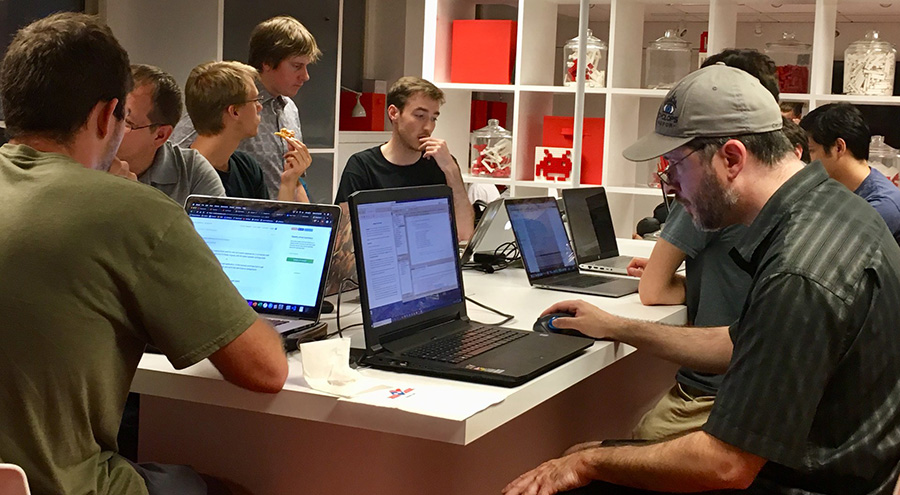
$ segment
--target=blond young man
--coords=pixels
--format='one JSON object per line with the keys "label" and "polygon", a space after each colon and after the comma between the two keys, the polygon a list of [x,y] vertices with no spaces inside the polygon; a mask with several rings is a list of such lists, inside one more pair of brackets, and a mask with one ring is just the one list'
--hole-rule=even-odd
{"label": "blond young man", "polygon": [[[197,131],[198,136],[191,146],[206,158],[218,172],[228,196],[266,199],[270,197],[265,185],[263,172],[255,159],[250,154],[236,150],[243,140],[257,136],[262,106],[256,85],[257,71],[253,67],[237,62],[209,62],[196,67],[191,73],[186,84],[186,107]],[[307,148],[297,138],[285,137],[291,149],[285,153],[276,196],[277,200],[309,202],[305,189],[299,185],[299,177],[309,166],[311,159]]]}
{"label": "blond young man", "polygon": [[452,187],[457,230],[460,240],[468,240],[474,232],[474,212],[461,176],[459,165],[450,153],[446,141],[432,136],[444,99],[444,93],[429,81],[417,77],[407,76],[401,78],[392,85],[387,96],[388,115],[392,124],[392,137],[387,143],[357,153],[350,157],[343,172],[335,200],[336,204],[345,203],[352,193],[360,190],[444,184]]}
{"label": "blond young man", "polygon": [[[321,54],[314,37],[305,26],[291,16],[277,16],[262,22],[252,30],[249,46],[249,64],[257,70],[259,75],[256,84],[261,105],[259,133],[241,142],[237,149],[252,156],[260,165],[269,197],[276,198],[279,189],[284,156],[287,152],[302,149],[291,147],[290,143],[277,137],[273,134],[283,128],[294,132],[297,142],[303,142],[298,108],[292,99],[303,85],[309,80],[308,65],[317,61]],[[186,115],[178,124],[171,139],[175,144],[188,148],[197,136],[194,125]]]}

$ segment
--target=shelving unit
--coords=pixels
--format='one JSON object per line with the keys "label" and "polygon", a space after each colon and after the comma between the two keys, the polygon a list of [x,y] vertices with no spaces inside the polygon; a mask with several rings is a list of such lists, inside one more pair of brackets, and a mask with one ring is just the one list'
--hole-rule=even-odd
{"label": "shelving unit", "polygon": [[[804,2],[771,2],[727,0],[616,0],[590,1],[590,27],[594,35],[608,42],[607,88],[586,88],[584,114],[599,114],[605,118],[602,185],[606,187],[618,237],[629,237],[638,220],[648,215],[662,199],[660,189],[647,186],[656,163],[632,163],[621,157],[624,149],[653,128],[656,112],[667,91],[641,88],[643,69],[643,50],[648,40],[662,34],[661,26],[679,24],[689,26],[693,36],[708,30],[708,53],[713,54],[729,47],[742,46],[763,49],[765,41],[774,41],[779,19],[812,35],[813,51],[809,94],[781,94],[782,101],[804,102],[809,109],[829,102],[848,102],[856,104],[900,105],[900,97],[868,97],[831,94],[832,64],[836,54],[840,57],[846,44],[862,36],[857,34],[864,27],[852,23],[856,17],[871,12],[868,21],[890,22],[885,13],[900,18],[900,4],[883,8],[877,0],[811,0]],[[448,96],[435,135],[447,140],[452,151],[461,156],[468,149],[470,101],[474,92],[504,92],[513,94],[513,118],[510,127],[514,143],[511,180],[465,176],[464,181],[508,185],[514,196],[555,193],[557,189],[582,186],[578,177],[564,183],[533,181],[534,147],[541,144],[542,120],[544,115],[575,115],[574,108],[562,108],[561,98],[577,94],[577,87],[565,87],[557,80],[561,41],[573,37],[571,20],[564,21],[561,13],[578,16],[578,0],[517,0],[518,39],[513,85],[458,84],[449,82],[452,20],[474,18],[476,0],[425,0],[422,75],[444,89]],[[748,32],[765,17],[770,34],[764,39]],[[882,29],[898,34],[886,38],[900,45],[900,29],[887,24]],[[839,24],[849,34],[836,45],[835,32]],[[557,32],[565,22],[566,32]]]}

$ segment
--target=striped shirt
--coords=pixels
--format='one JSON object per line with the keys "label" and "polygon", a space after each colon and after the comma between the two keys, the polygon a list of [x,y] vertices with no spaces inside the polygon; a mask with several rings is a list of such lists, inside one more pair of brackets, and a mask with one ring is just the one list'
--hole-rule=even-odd
{"label": "striped shirt", "polygon": [[769,460],[749,492],[796,494],[891,494],[900,458],[900,312],[900,249],[877,212],[867,202],[828,177],[821,164],[809,165],[787,181],[768,201],[731,254],[737,263],[753,275],[752,285],[739,321],[730,327],[734,352],[705,431],[723,441]]}

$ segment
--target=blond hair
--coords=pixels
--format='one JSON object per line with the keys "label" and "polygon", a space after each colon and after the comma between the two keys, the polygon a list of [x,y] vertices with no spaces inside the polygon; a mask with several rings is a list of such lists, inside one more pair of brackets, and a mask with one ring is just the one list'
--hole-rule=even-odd
{"label": "blond hair", "polygon": [[249,63],[259,71],[263,71],[263,64],[267,65],[274,70],[284,59],[294,56],[308,56],[311,63],[317,61],[321,54],[315,39],[306,27],[294,18],[289,16],[277,16],[262,22],[255,27],[251,33],[249,51]]}
{"label": "blond hair", "polygon": [[413,76],[404,76],[397,80],[391,87],[386,98],[386,102],[388,106],[393,105],[397,108],[402,111],[409,98],[416,94],[420,93],[433,100],[437,101],[442,105],[445,101],[444,93],[432,83],[424,79]]}
{"label": "blond hair", "polygon": [[249,96],[247,86],[253,85],[258,78],[258,70],[248,65],[233,61],[210,62],[199,65],[191,71],[185,86],[185,105],[197,133],[201,135],[216,135],[224,129],[223,112],[230,106],[248,102]]}

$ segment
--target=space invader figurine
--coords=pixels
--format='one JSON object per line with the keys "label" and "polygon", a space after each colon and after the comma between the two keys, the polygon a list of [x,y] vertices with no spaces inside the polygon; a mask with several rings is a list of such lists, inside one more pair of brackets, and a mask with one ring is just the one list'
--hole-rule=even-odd
{"label": "space invader figurine", "polygon": [[[559,182],[566,181],[570,178],[572,167],[572,151],[570,148],[552,147],[536,147],[535,180],[543,180]],[[541,157],[538,161],[537,157]]]}

